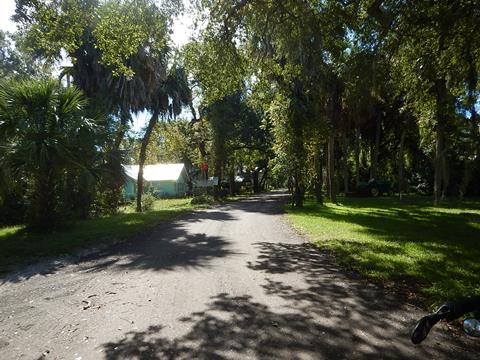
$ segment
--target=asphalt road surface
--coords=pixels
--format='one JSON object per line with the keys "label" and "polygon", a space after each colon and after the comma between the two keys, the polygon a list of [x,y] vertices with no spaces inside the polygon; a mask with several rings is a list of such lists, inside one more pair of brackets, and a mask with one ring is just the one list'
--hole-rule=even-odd
{"label": "asphalt road surface", "polygon": [[413,346],[409,340],[410,331],[415,322],[424,312],[376,286],[348,274],[333,263],[326,254],[310,246],[304,239],[289,228],[281,214],[281,194],[259,196],[211,209],[184,215],[130,241],[84,256],[46,261],[0,277],[0,359],[290,359],[479,359],[478,341],[462,335],[455,336],[442,325],[434,329],[430,337],[420,346]]}

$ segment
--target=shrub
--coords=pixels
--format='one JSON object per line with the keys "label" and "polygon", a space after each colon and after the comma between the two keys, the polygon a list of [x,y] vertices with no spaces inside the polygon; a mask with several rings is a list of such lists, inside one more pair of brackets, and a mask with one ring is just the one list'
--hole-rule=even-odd
{"label": "shrub", "polygon": [[152,209],[155,201],[156,201],[156,199],[154,195],[149,193],[146,193],[142,195],[142,209],[143,211],[147,211]]}
{"label": "shrub", "polygon": [[198,195],[193,197],[191,201],[191,204],[194,205],[200,205],[202,204],[213,205],[215,202],[214,196],[202,194],[204,195]]}

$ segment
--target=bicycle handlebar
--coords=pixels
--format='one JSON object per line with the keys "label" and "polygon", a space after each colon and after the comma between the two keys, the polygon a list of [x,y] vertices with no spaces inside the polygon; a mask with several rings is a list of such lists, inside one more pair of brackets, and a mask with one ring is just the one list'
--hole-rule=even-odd
{"label": "bicycle handlebar", "polygon": [[469,312],[480,311],[480,296],[475,296],[473,297],[447,302],[439,307],[436,312],[423,317],[418,321],[411,334],[411,341],[415,344],[421,343],[428,335],[432,327],[441,320],[445,320],[450,322]]}

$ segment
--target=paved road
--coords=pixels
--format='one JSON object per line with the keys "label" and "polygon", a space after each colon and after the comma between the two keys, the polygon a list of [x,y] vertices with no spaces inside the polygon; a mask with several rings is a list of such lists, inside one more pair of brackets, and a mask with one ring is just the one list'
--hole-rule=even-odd
{"label": "paved road", "polygon": [[257,197],[208,210],[185,215],[133,240],[73,261],[53,261],[33,266],[0,279],[0,359],[281,359],[445,359],[478,358],[472,339],[454,337],[443,328],[436,329],[424,345],[415,347],[408,340],[410,329],[422,312],[378,288],[347,275],[331,262],[327,255],[312,248],[285,224],[280,211],[280,194]]}

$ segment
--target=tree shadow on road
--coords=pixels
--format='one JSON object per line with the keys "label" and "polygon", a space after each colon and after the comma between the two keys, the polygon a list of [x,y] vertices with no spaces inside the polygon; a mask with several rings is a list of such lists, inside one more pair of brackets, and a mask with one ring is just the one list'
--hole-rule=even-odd
{"label": "tree shadow on road", "polygon": [[289,194],[282,192],[274,192],[270,193],[265,193],[253,195],[247,198],[234,202],[228,203],[222,207],[222,209],[229,210],[238,210],[249,213],[260,213],[268,215],[276,215],[284,213],[283,205],[288,202],[290,198]]}
{"label": "tree shadow on road", "polygon": [[89,272],[101,271],[108,268],[119,271],[139,269],[149,269],[157,271],[170,270],[182,267],[205,267],[214,259],[236,254],[229,248],[230,242],[220,236],[210,236],[204,233],[193,233],[188,228],[189,224],[202,221],[231,221],[235,219],[232,215],[222,211],[213,211],[203,210],[182,215],[172,221],[162,223],[135,236],[126,241],[115,244],[111,244],[102,249],[88,249],[76,255],[63,258],[49,258],[24,268],[19,271],[8,273],[0,280],[0,284],[22,282],[36,275],[51,275],[70,264],[80,265],[80,271]]}
{"label": "tree shadow on road", "polygon": [[[88,271],[97,271],[112,265],[118,269],[137,268],[160,270],[168,270],[183,266],[205,266],[210,259],[234,254],[228,248],[228,240],[215,236],[210,236],[200,233],[190,233],[185,229],[185,225],[200,222],[226,222],[238,220],[230,210],[270,214],[282,213],[282,199],[286,198],[282,192],[255,196],[241,201],[228,203],[222,207],[195,211],[178,216],[175,220],[168,220],[178,214],[177,210],[162,210],[145,213],[126,214],[104,219],[96,219],[98,227],[73,228],[55,234],[55,239],[44,238],[34,239],[30,243],[26,240],[30,235],[19,232],[2,240],[4,245],[12,247],[11,252],[16,253],[15,248],[25,246],[27,252],[43,255],[49,255],[48,249],[55,248],[54,254],[61,255],[41,258],[30,265],[22,265],[17,270],[0,273],[0,284],[22,282],[36,275],[51,275],[70,264],[80,264]],[[153,229],[146,226],[146,230],[136,235],[131,235],[144,225],[145,217],[163,219],[168,221],[156,225]],[[111,234],[112,226],[117,234],[123,234],[122,244],[111,244],[116,241]],[[78,252],[68,256],[59,256],[71,251],[73,243],[77,244],[72,248],[79,248]],[[100,251],[95,246],[107,248]],[[39,249],[37,253],[30,244]],[[120,258],[127,256],[128,260]]]}
{"label": "tree shadow on road", "polygon": [[216,258],[220,258],[237,254],[228,248],[229,242],[221,237],[215,236],[208,236],[203,233],[190,233],[180,228],[176,229],[170,228],[167,234],[156,231],[149,236],[149,240],[127,244],[111,250],[106,253],[91,259],[94,264],[86,264],[82,265],[82,269],[87,272],[94,272],[106,269],[122,271],[126,270],[147,269],[158,271],[169,271],[181,268],[193,268],[208,267],[210,262]]}
{"label": "tree shadow on road", "polygon": [[[315,346],[325,334],[326,329],[300,313],[278,313],[270,310],[268,306],[255,301],[249,296],[231,296],[227,294],[219,294],[212,298],[210,303],[204,312],[196,313],[180,320],[192,325],[191,329],[185,336],[172,340],[161,336],[162,326],[152,326],[142,332],[128,332],[122,341],[104,344],[106,359],[111,360],[136,358],[141,359],[225,359],[230,358],[293,359],[301,357],[292,354],[309,354],[314,357]],[[320,352],[332,354],[336,350],[332,348],[325,348]],[[342,329],[338,329],[337,337]]]}
{"label": "tree shadow on road", "polygon": [[[327,322],[323,323],[312,313],[308,307],[294,306],[284,310],[273,310],[266,304],[255,301],[249,296],[233,296],[226,294],[219,294],[212,298],[205,311],[196,313],[179,320],[190,325],[190,330],[184,335],[173,339],[162,335],[163,326],[151,326],[143,331],[132,331],[125,334],[123,340],[104,344],[103,348],[106,360],[135,359],[239,359],[247,358],[260,359],[366,359],[378,358],[387,359],[439,358],[474,359],[474,353],[456,353],[444,346],[437,345],[434,353],[431,347],[416,348],[397,338],[388,338],[392,333],[384,324],[372,335],[367,321],[363,330],[351,327],[348,311],[334,317],[331,313]],[[303,304],[311,301],[308,297],[301,299]],[[296,289],[282,289],[283,294]],[[320,304],[316,301],[312,306]]]}
{"label": "tree shadow on road", "polygon": [[469,344],[452,338],[450,334],[435,332],[424,345],[415,347],[409,342],[409,335],[417,310],[407,308],[395,295],[384,293],[382,289],[345,275],[321,252],[307,244],[284,244],[263,242],[257,244],[260,254],[256,261],[247,265],[251,270],[265,273],[266,279],[262,286],[269,299],[277,298],[271,303],[264,300],[260,301],[248,295],[235,296],[221,293],[211,298],[204,310],[179,319],[188,329],[184,335],[175,337],[169,336],[162,325],[153,325],[143,331],[127,332],[121,341],[107,343],[103,345],[106,360],[133,359],[240,359],[247,358],[270,359],[415,359],[438,358],[473,359],[477,356],[472,345],[471,352],[467,351]]}

